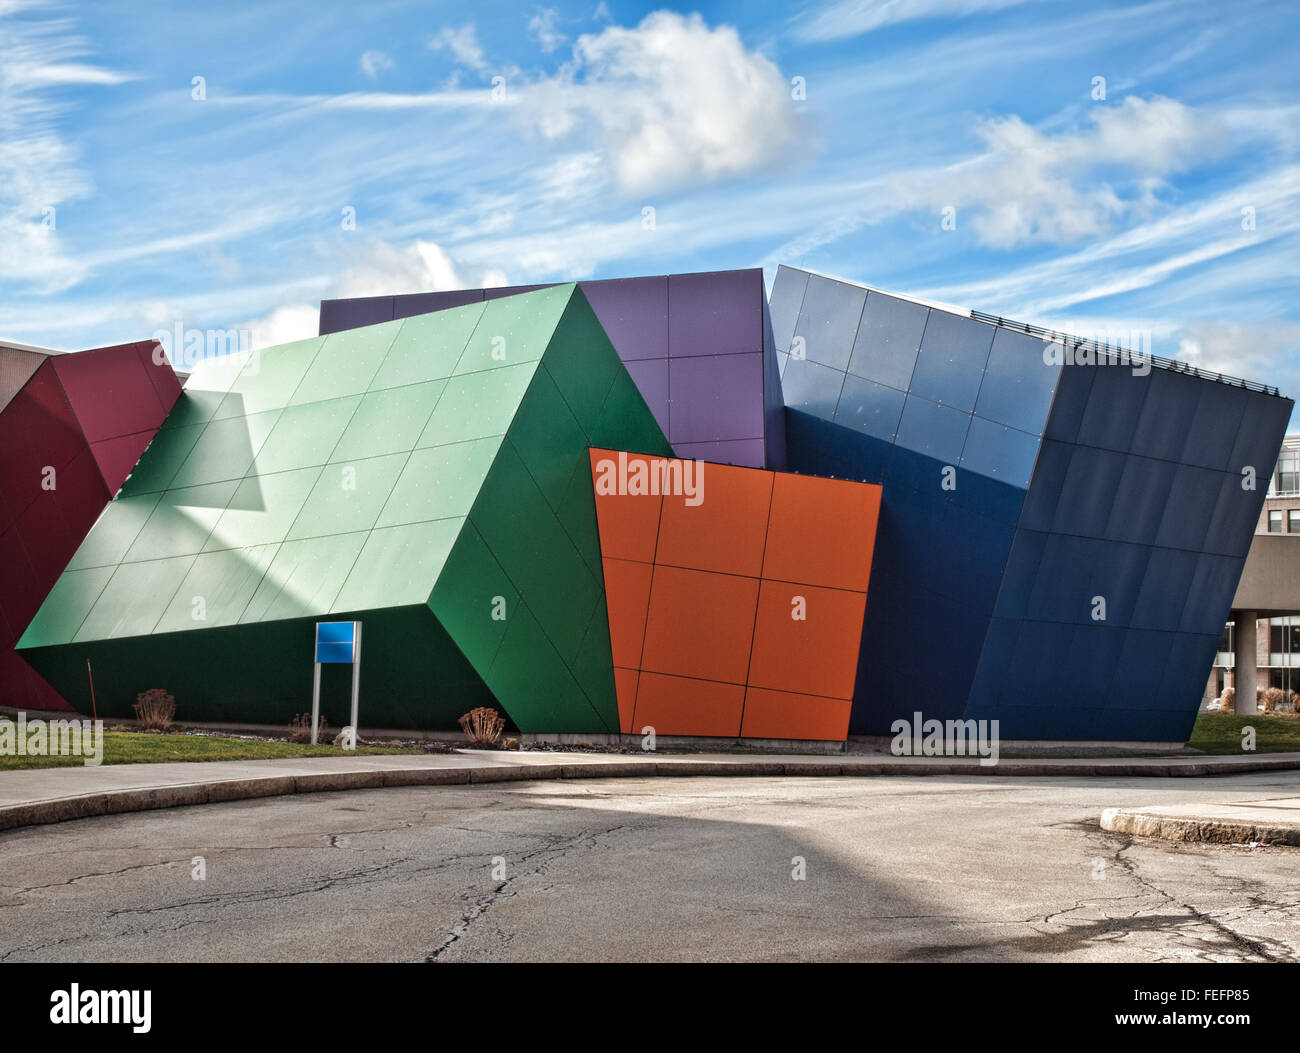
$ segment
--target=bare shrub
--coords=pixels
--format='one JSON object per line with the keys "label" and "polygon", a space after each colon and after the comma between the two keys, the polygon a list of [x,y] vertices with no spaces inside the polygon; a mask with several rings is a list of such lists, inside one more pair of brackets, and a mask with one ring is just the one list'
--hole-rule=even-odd
{"label": "bare shrub", "polygon": [[[311,713],[301,713],[293,718],[289,725],[289,741],[293,743],[310,743],[312,738]],[[326,737],[325,732],[328,724],[324,717],[320,717],[319,725],[318,742]]]}
{"label": "bare shrub", "polygon": [[163,689],[150,689],[137,694],[137,701],[133,707],[141,727],[147,730],[167,730],[173,722],[175,711],[175,698]]}
{"label": "bare shrub", "polygon": [[482,746],[492,745],[496,743],[505,725],[504,720],[496,710],[490,707],[478,707],[459,718],[460,727],[472,744]]}

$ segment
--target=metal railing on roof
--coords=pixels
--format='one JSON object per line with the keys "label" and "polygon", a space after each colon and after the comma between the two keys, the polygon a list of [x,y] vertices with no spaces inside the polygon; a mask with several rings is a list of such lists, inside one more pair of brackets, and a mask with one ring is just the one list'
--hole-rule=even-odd
{"label": "metal railing on roof", "polygon": [[[971,310],[972,319],[1061,344],[1072,350],[1083,347],[1092,349],[1093,353],[1111,363],[1127,364],[1137,359],[1138,353],[1122,347],[1048,329],[976,310]],[[1274,396],[1280,397],[1279,389],[1219,372],[1201,369],[1188,363],[1142,352],[1140,362],[1148,362],[1158,368]]]}

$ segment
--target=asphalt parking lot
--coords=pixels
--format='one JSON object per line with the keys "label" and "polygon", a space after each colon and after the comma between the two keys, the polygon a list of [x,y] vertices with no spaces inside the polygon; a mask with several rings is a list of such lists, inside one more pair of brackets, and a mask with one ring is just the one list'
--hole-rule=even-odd
{"label": "asphalt parking lot", "polygon": [[893,961],[1294,961],[1300,958],[1300,849],[1177,843],[1103,832],[1097,822],[1103,808],[1297,795],[1300,772],[1193,779],[948,777],[615,779],[374,790],[265,799],[91,819],[0,833],[0,961],[888,960]]}

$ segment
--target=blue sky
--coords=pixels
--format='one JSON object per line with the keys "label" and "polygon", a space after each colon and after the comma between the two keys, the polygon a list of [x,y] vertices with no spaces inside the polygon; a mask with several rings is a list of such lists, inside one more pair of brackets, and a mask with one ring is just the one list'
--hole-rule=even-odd
{"label": "blue sky", "polygon": [[312,334],[321,297],[755,266],[797,265],[873,286],[1085,333],[1149,333],[1153,352],[1300,392],[1300,7],[1290,2],[1069,3],[1044,0],[814,0],[705,4],[672,9],[617,0],[542,3],[314,2],[76,5],[0,0],[0,337],[67,350],[144,338],[161,329],[245,329],[259,345]]}

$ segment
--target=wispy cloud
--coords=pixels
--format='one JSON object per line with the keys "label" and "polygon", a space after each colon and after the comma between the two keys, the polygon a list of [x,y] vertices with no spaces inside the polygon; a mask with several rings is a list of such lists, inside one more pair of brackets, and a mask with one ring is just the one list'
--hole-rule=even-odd
{"label": "wispy cloud", "polygon": [[359,64],[362,71],[366,76],[373,79],[385,72],[390,71],[395,68],[395,63],[388,54],[380,50],[366,50],[360,57]]}
{"label": "wispy cloud", "polygon": [[430,50],[437,52],[448,51],[456,63],[464,67],[477,71],[481,71],[487,69],[487,61],[474,24],[470,22],[456,28],[446,27],[430,38],[428,44]]}
{"label": "wispy cloud", "polygon": [[955,19],[995,11],[1025,3],[1030,0],[838,0],[832,3],[802,12],[792,23],[792,32],[797,39],[812,42],[821,42],[859,36],[895,24],[924,19]]}
{"label": "wispy cloud", "polygon": [[555,8],[545,8],[540,10],[528,21],[528,30],[537,41],[543,52],[549,54],[557,49],[567,38],[565,34],[559,32],[557,25],[559,14]]}
{"label": "wispy cloud", "polygon": [[0,146],[0,278],[54,292],[75,284],[86,272],[86,267],[65,250],[59,235],[59,209],[92,193],[92,180],[80,163],[77,150],[59,132],[58,119],[64,107],[47,93],[50,88],[71,85],[109,86],[126,82],[131,76],[75,61],[88,52],[86,43],[70,31],[67,21],[12,17],[37,5],[13,2],[0,7],[0,127],[4,137]]}

